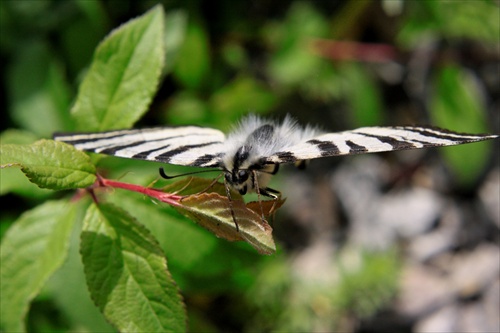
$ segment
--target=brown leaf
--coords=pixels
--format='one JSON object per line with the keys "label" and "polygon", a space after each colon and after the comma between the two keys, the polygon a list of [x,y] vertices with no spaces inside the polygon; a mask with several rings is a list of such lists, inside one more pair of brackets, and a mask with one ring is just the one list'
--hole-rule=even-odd
{"label": "brown leaf", "polygon": [[[230,241],[239,241],[244,240],[254,247],[260,254],[270,254],[274,253],[276,249],[272,235],[272,229],[266,221],[253,209],[246,206],[242,200],[232,200],[232,210],[238,223],[239,231],[236,230],[231,211],[231,205],[227,196],[212,192],[210,193],[203,193],[187,196],[180,201],[181,205],[175,207],[178,211],[192,219],[205,228],[220,237]],[[263,207],[267,207],[265,211],[269,212],[268,204],[263,203]],[[257,207],[259,212],[261,207]],[[255,208],[253,203],[251,206]]]}

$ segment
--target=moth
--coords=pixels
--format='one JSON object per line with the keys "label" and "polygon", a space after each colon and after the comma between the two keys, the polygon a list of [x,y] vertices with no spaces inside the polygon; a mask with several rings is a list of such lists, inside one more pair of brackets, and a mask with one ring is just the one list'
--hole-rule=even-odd
{"label": "moth", "polygon": [[348,155],[455,145],[498,138],[498,135],[458,133],[433,127],[409,126],[387,127],[366,127],[348,131],[333,133],[324,133],[317,128],[298,125],[289,115],[281,122],[266,120],[252,115],[245,118],[227,135],[216,129],[193,126],[119,130],[97,133],[83,133],[55,134],[53,139],[70,144],[81,150],[120,157],[152,161],[178,165],[219,169],[223,172],[226,189],[232,188],[242,195],[251,192],[275,198],[278,192],[267,187],[271,175],[276,174],[280,164],[287,163],[303,164],[306,160],[332,156]]}

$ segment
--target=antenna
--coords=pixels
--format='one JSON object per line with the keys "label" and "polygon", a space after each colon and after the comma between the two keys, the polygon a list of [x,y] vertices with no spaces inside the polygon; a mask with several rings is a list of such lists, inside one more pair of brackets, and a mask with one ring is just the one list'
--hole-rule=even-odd
{"label": "antenna", "polygon": [[170,176],[166,174],[163,167],[160,167],[159,169],[159,173],[162,178],[167,179],[172,179],[189,175],[203,173],[208,172],[212,172],[221,171],[218,169],[202,170],[191,172]]}

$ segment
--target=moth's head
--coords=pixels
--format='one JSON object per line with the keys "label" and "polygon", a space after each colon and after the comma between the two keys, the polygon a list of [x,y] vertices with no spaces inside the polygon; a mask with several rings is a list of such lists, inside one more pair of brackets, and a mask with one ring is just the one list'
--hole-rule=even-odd
{"label": "moth's head", "polygon": [[265,166],[262,161],[262,159],[257,156],[253,156],[251,146],[243,145],[236,152],[233,156],[227,156],[223,161],[223,168],[225,173],[224,175],[226,183],[243,195],[254,190],[255,190],[255,178],[257,174],[257,171],[262,170]]}
{"label": "moth's head", "polygon": [[251,171],[247,170],[235,170],[231,171],[225,171],[225,179],[227,183],[231,187],[238,191],[242,195],[246,194],[249,189],[253,189]]}

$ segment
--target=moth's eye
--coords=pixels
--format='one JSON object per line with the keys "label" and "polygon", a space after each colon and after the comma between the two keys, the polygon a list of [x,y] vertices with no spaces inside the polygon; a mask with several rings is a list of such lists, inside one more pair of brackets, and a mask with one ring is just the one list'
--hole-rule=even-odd
{"label": "moth's eye", "polygon": [[224,176],[226,180],[226,181],[231,182],[232,182],[231,175],[228,171],[227,174],[226,172]]}
{"label": "moth's eye", "polygon": [[247,180],[249,176],[249,175],[248,171],[244,170],[240,170],[239,172],[238,170],[238,179],[242,182]]}

